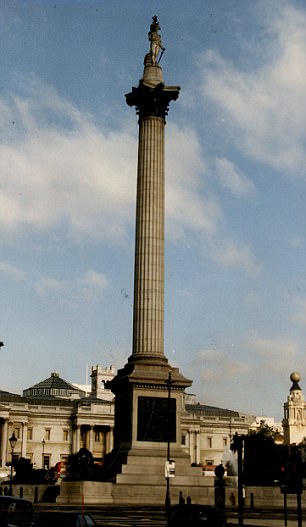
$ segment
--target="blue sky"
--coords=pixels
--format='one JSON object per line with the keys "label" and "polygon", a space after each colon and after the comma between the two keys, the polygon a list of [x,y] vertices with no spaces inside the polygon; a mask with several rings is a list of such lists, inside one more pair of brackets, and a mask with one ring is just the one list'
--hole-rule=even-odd
{"label": "blue sky", "polygon": [[201,402],[280,419],[290,385],[289,374],[296,369],[302,374],[301,386],[306,389],[305,326],[306,317],[305,222],[306,110],[306,2],[295,0],[207,0],[177,1],[75,0],[2,0],[0,14],[1,67],[0,78],[0,276],[1,306],[0,337],[6,345],[1,350],[0,388],[17,393],[48,376],[56,369],[67,381],[85,383],[86,367],[98,364],[122,367],[131,352],[135,198],[137,151],[137,116],[126,104],[124,96],[142,77],[144,55],[149,49],[147,35],[152,16],[158,14],[165,51],[161,63],[166,84],[181,86],[180,98],[170,108],[166,129],[166,265],[165,288],[165,354],[193,383],[191,390]]}

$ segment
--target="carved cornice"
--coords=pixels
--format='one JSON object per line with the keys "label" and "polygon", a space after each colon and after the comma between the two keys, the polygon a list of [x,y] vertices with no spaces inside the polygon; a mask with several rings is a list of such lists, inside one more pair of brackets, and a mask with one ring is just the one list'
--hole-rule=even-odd
{"label": "carved cornice", "polygon": [[166,86],[162,83],[152,87],[142,82],[141,81],[137,88],[133,87],[131,92],[125,95],[128,106],[136,106],[136,111],[140,118],[140,120],[145,117],[151,116],[158,117],[165,119],[165,117],[168,113],[170,101],[178,99],[180,87],[176,86]]}

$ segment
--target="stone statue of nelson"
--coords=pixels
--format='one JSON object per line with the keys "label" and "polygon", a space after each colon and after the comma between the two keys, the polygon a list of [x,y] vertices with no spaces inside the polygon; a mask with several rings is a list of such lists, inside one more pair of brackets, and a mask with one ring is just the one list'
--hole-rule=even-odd
{"label": "stone statue of nelson", "polygon": [[150,33],[149,31],[148,36],[150,43],[150,52],[152,64],[156,64],[157,60],[160,50],[164,51],[165,49],[162,45],[161,37],[159,33],[157,32],[160,30],[160,26],[156,16],[153,16],[153,21],[150,26]]}

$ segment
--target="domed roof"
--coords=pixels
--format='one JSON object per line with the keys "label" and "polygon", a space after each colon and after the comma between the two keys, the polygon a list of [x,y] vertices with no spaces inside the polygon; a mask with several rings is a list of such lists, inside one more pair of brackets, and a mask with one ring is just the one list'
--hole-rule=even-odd
{"label": "domed roof", "polygon": [[71,398],[84,397],[86,393],[60,377],[59,373],[54,371],[48,378],[23,391],[23,397],[50,397]]}

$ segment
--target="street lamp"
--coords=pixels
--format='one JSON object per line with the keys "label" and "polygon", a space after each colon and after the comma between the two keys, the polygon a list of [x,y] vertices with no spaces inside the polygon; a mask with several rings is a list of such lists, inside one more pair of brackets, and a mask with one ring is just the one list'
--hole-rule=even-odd
{"label": "street lamp", "polygon": [[173,383],[172,376],[170,371],[166,382],[168,390],[168,405],[167,410],[168,426],[167,449],[167,460],[165,473],[166,477],[166,489],[165,506],[165,510],[167,514],[169,513],[171,504],[170,493],[170,443],[172,434],[171,425],[171,421],[170,417],[171,413],[171,388]]}
{"label": "street lamp", "polygon": [[17,439],[14,433],[14,431],[9,439],[11,450],[11,463],[10,482],[10,493],[11,497],[13,494],[13,490],[12,486],[13,480],[13,459],[14,451],[17,441]]}
{"label": "street lamp", "polygon": [[42,467],[44,470],[44,453],[45,443],[45,439],[43,439],[42,442]]}
{"label": "street lamp", "polygon": [[236,432],[232,440],[231,449],[232,451],[237,452],[238,462],[238,526],[241,527],[243,526],[243,509],[244,505],[243,486],[243,451],[244,445],[245,435],[239,435]]}

